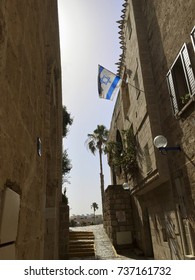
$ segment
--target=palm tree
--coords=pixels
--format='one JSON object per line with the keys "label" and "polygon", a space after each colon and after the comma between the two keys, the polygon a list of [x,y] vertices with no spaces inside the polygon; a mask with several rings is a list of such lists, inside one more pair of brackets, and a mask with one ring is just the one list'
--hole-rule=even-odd
{"label": "palm tree", "polygon": [[92,209],[93,207],[94,213],[94,225],[95,223],[95,211],[99,208],[97,203],[95,202],[93,202],[91,206]]}
{"label": "palm tree", "polygon": [[104,179],[102,161],[102,154],[105,150],[106,144],[108,137],[108,131],[104,125],[97,125],[97,127],[93,132],[92,134],[87,134],[88,138],[86,141],[88,147],[91,152],[95,155],[95,153],[98,149],[99,152],[100,166],[100,185],[101,191],[102,205],[102,209],[104,209]]}

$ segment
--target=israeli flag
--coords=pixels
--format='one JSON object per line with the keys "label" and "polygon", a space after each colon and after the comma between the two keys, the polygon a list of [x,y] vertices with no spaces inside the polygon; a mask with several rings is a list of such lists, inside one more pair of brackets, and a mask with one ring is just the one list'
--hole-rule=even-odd
{"label": "israeli flag", "polygon": [[113,99],[115,95],[118,91],[120,87],[122,80],[119,76],[117,76],[113,73],[106,69],[100,65],[98,65],[98,87],[99,97],[102,98],[109,100],[113,100]]}

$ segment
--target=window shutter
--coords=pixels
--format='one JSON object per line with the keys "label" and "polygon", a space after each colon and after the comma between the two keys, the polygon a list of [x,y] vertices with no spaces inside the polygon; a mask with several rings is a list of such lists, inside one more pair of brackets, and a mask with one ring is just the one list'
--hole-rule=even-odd
{"label": "window shutter", "polygon": [[188,52],[187,46],[185,43],[181,50],[181,57],[184,70],[187,82],[190,95],[191,96],[193,96],[195,93],[195,80],[193,71],[190,59]]}
{"label": "window shutter", "polygon": [[167,75],[167,79],[168,87],[171,99],[172,106],[174,115],[176,115],[179,111],[177,101],[175,90],[174,86],[173,79],[172,75],[171,70],[170,70]]}
{"label": "window shutter", "polygon": [[195,25],[191,32],[191,39],[194,51],[195,53]]}

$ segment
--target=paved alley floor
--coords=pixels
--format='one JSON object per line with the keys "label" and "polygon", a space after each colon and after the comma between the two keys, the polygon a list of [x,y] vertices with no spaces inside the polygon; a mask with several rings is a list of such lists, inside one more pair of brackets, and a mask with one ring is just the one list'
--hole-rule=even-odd
{"label": "paved alley floor", "polygon": [[127,250],[123,251],[120,255],[118,254],[117,253],[111,242],[104,229],[102,224],[100,225],[93,225],[81,227],[72,227],[71,226],[70,231],[92,231],[94,234],[95,238],[94,243],[95,241],[95,258],[93,257],[87,259],[106,260],[125,260],[132,259],[130,260],[141,259],[146,259],[142,256],[137,256],[134,252],[134,251]]}

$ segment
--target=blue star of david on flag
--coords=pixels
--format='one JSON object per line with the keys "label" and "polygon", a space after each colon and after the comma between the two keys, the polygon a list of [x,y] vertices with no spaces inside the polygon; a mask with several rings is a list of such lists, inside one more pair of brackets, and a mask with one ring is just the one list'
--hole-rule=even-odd
{"label": "blue star of david on flag", "polygon": [[113,99],[115,95],[118,91],[120,87],[122,80],[121,78],[100,65],[98,65],[98,87],[99,97],[102,98],[109,100],[113,100]]}
{"label": "blue star of david on flag", "polygon": [[100,80],[102,84],[108,85],[106,84],[111,83],[110,78],[110,77],[104,75]]}

